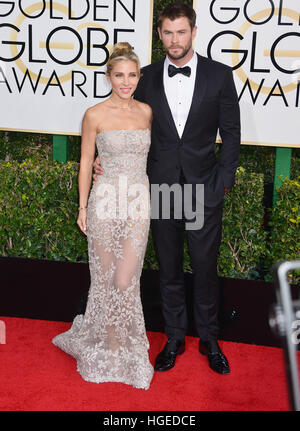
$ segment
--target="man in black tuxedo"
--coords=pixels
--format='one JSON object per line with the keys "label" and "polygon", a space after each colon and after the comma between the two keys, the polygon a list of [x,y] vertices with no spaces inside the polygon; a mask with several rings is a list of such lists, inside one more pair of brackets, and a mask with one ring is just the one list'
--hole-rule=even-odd
{"label": "man in black tuxedo", "polygon": [[[217,257],[221,238],[223,200],[225,192],[233,186],[238,161],[240,142],[240,117],[239,106],[231,68],[223,64],[206,58],[194,52],[192,42],[196,35],[196,14],[192,7],[184,3],[177,2],[168,5],[160,14],[158,20],[158,31],[167,54],[165,59],[142,68],[142,76],[134,95],[135,98],[150,105],[153,112],[152,137],[148,160],[147,171],[151,185],[151,209],[158,204],[161,211],[162,201],[156,201],[152,186],[165,184],[171,186],[178,184],[182,186],[182,218],[178,218],[176,197],[169,193],[170,217],[166,218],[160,211],[159,218],[152,217],[151,226],[156,251],[160,266],[160,286],[167,343],[156,359],[155,370],[164,371],[171,369],[175,364],[176,357],[184,352],[185,346],[184,338],[188,327],[183,269],[184,237],[186,231],[194,278],[194,318],[197,331],[200,338],[199,349],[201,353],[208,356],[210,367],[220,374],[230,373],[229,363],[217,343],[218,327],[218,296]],[[214,147],[218,129],[222,140],[221,155],[216,159]],[[188,217],[184,203],[188,201],[189,196],[193,196]],[[197,193],[197,185],[204,185],[204,202],[201,194]],[[96,173],[101,173],[98,160],[94,166]],[[204,223],[199,225],[199,218],[204,212]],[[191,194],[185,191],[186,185],[191,185]],[[189,217],[194,214],[194,220]]]}
{"label": "man in black tuxedo", "polygon": [[[184,3],[170,3],[160,14],[158,20],[158,32],[167,54],[165,59],[144,67],[134,98],[150,105],[153,111],[152,140],[149,154],[147,171],[151,185],[191,184],[193,189],[193,211],[200,199],[196,195],[196,184],[204,184],[204,225],[197,229],[186,229],[186,218],[179,219],[173,215],[175,201],[171,202],[171,219],[151,219],[151,225],[156,251],[160,266],[160,285],[165,329],[168,339],[166,345],[156,359],[155,370],[164,372],[175,365],[176,356],[184,352],[185,346],[184,340],[188,324],[186,307],[183,265],[184,236],[186,231],[194,278],[194,318],[197,331],[200,338],[199,351],[208,356],[210,367],[220,374],[230,373],[229,363],[217,343],[218,327],[218,296],[217,257],[221,239],[222,215],[224,193],[233,186],[238,161],[240,142],[240,115],[238,101],[231,68],[223,64],[203,57],[193,51],[192,42],[196,35],[196,14],[192,7]],[[218,129],[222,140],[221,156],[216,158],[214,146]]]}

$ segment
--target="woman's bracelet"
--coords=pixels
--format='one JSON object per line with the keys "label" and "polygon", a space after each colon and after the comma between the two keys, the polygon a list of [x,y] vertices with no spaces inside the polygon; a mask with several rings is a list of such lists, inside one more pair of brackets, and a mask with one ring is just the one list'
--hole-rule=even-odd
{"label": "woman's bracelet", "polygon": [[87,209],[89,207],[85,206],[87,207],[79,207],[78,209],[79,211],[83,209]]}

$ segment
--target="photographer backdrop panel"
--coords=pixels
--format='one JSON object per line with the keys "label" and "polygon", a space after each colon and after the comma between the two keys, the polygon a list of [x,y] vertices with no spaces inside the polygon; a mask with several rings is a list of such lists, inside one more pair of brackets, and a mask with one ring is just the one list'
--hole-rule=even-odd
{"label": "photographer backdrop panel", "polygon": [[242,124],[242,143],[246,144],[275,146],[282,147],[300,147],[299,128],[300,100],[300,0],[194,0],[194,7],[197,13],[197,21],[198,31],[194,46],[199,53],[233,67],[236,86],[240,101]]}
{"label": "photographer backdrop panel", "polygon": [[104,100],[110,95],[110,88],[105,77],[106,64],[111,47],[117,42],[128,41],[134,48],[143,66],[151,63],[152,36],[153,0],[32,0],[0,1],[0,129],[49,133],[68,135],[80,135],[82,117],[87,108]]}

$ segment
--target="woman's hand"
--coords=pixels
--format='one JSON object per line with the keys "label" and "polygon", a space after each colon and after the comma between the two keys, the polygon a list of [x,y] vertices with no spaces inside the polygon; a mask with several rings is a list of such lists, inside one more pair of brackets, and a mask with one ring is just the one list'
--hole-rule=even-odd
{"label": "woman's hand", "polygon": [[101,166],[99,156],[97,156],[93,164],[94,171],[93,176],[93,183],[94,183],[98,180],[97,175],[101,175],[103,174],[103,170]]}
{"label": "woman's hand", "polygon": [[81,208],[80,210],[79,208],[78,220],[77,218],[77,223],[82,232],[86,235],[87,235],[86,221],[87,219],[87,209],[85,208]]}

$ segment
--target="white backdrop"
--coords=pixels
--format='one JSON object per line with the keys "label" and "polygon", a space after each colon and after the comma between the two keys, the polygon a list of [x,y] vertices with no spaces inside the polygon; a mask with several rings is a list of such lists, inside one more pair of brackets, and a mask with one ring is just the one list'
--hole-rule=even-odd
{"label": "white backdrop", "polygon": [[143,66],[151,62],[153,0],[21,0],[19,1],[0,1],[0,130],[15,130],[62,134],[80,134],[82,117],[87,108],[104,100],[110,92],[104,73],[106,69],[105,65],[109,51],[115,42],[126,41],[132,44]]}
{"label": "white backdrop", "polygon": [[233,73],[240,101],[242,124],[242,141],[246,144],[296,147],[300,146],[299,126],[300,112],[300,0],[194,0],[194,8],[197,14],[197,36],[194,46],[199,53],[236,68]]}

